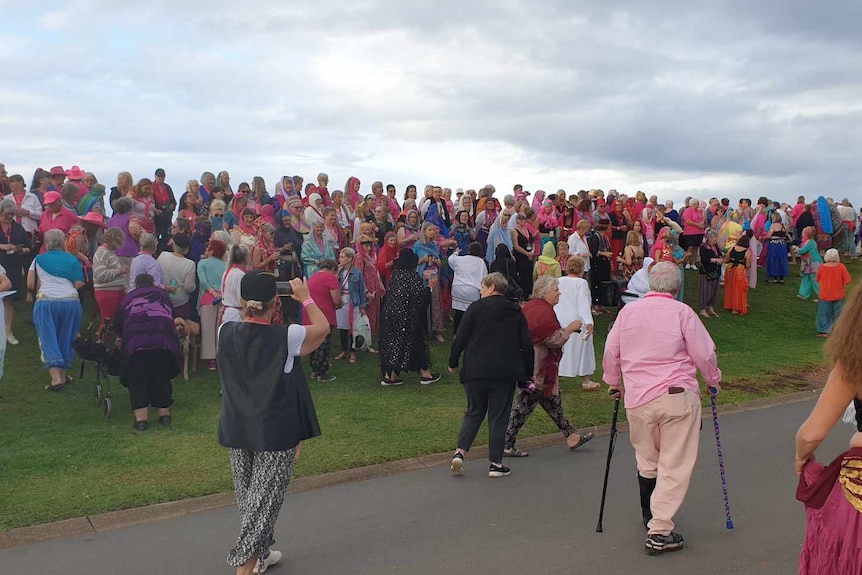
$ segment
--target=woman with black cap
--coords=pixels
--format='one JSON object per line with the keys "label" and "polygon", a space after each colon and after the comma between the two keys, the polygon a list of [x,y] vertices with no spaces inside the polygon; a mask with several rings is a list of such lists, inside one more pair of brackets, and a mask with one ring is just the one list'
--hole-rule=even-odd
{"label": "woman with black cap", "polygon": [[430,355],[427,338],[427,312],[431,296],[430,287],[436,286],[437,278],[429,279],[429,287],[425,287],[417,271],[419,260],[417,255],[411,250],[404,247],[400,252],[395,264],[381,312],[380,351],[382,377],[381,385],[387,386],[403,384],[400,378],[401,371],[419,371],[421,384],[430,384],[439,380],[440,376],[429,371],[430,363]]}
{"label": "woman with black cap", "polygon": [[228,556],[228,564],[237,567],[237,574],[261,573],[281,559],[281,552],[271,550],[274,528],[302,441],[321,434],[302,366],[296,358],[309,354],[319,347],[329,333],[330,326],[323,313],[310,297],[306,282],[301,279],[290,280],[293,299],[301,303],[311,321],[309,325],[270,325],[271,319],[278,301],[278,293],[275,275],[263,272],[243,275],[240,288],[243,321],[225,323],[220,329],[217,361],[223,392],[223,403],[219,426],[219,443],[228,448],[241,520],[241,528],[237,543]]}

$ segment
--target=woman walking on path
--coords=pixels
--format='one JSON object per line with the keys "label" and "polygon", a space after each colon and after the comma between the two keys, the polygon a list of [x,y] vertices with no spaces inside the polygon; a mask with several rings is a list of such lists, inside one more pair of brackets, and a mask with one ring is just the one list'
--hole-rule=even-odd
{"label": "woman walking on path", "polygon": [[243,276],[241,284],[243,321],[224,324],[220,329],[218,363],[223,396],[218,435],[220,444],[228,448],[240,518],[240,531],[236,545],[228,555],[227,562],[236,568],[237,575],[261,573],[281,559],[281,552],[270,549],[274,542],[274,529],[302,442],[321,434],[311,396],[299,357],[307,355],[319,347],[329,332],[329,324],[324,315],[310,297],[306,283],[300,279],[291,280],[292,297],[302,305],[310,320],[310,325],[271,325],[271,319],[278,301],[276,279],[271,274],[253,273]]}
{"label": "woman walking on path", "polygon": [[574,451],[593,438],[594,433],[579,433],[566,417],[561,400],[558,369],[563,347],[572,334],[581,330],[584,324],[578,320],[571,321],[566,327],[561,327],[554,312],[554,307],[560,300],[559,282],[556,278],[544,277],[535,282],[533,297],[523,308],[532,340],[534,355],[534,368],[531,381],[535,386],[520,389],[516,403],[512,407],[509,424],[506,434],[504,455],[512,457],[525,457],[529,453],[515,449],[518,433],[537,405],[541,406],[564,434],[569,449]]}
{"label": "woman walking on path", "polygon": [[563,346],[558,375],[565,377],[582,377],[582,390],[589,391],[599,389],[600,383],[589,380],[596,368],[593,334],[594,329],[589,285],[583,277],[584,260],[578,256],[572,256],[567,265],[568,275],[559,280],[560,301],[553,309],[561,325],[581,320],[583,337],[570,337]]}
{"label": "woman walking on path", "polygon": [[825,253],[825,263],[818,269],[815,279],[820,288],[820,294],[816,319],[817,337],[828,337],[832,330],[833,325],[841,312],[846,295],[846,287],[852,280],[846,268],[840,261],[840,255],[837,249],[831,248]]}
{"label": "woman walking on path", "polygon": [[507,282],[501,273],[490,273],[481,280],[481,299],[473,303],[465,313],[450,353],[449,372],[456,373],[460,356],[465,355],[460,378],[467,397],[467,404],[450,469],[457,474],[463,473],[464,456],[469,450],[487,413],[489,429],[489,478],[505,477],[511,471],[502,464],[505,435],[516,382],[527,380],[527,375],[533,372],[533,348],[526,320],[518,305],[506,299]]}

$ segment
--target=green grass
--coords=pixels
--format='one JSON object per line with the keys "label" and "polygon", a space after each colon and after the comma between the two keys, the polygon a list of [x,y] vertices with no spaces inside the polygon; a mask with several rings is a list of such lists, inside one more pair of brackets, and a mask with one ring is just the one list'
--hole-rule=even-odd
{"label": "green grass", "polygon": [[[91,366],[83,378],[59,395],[42,391],[49,378],[40,367],[34,330],[28,321],[30,308],[21,302],[14,332],[23,344],[8,348],[5,379],[0,384],[0,439],[0,530],[230,490],[232,486],[226,451],[217,444],[216,432],[220,402],[217,376],[203,369],[189,382],[174,380],[174,427],[164,430],[157,423],[144,433],[134,432],[126,388],[113,384],[114,414],[104,418],[92,393],[93,374]],[[466,402],[456,376],[445,375],[438,384],[420,387],[416,376],[408,376],[403,387],[381,388],[375,356],[360,353],[357,365],[334,361],[335,382],[311,384],[323,435],[306,443],[296,469],[297,477],[452,450]],[[803,371],[822,364],[822,340],[814,337],[815,304],[797,299],[798,273],[783,287],[762,284],[750,293],[750,314],[744,318],[725,313],[707,322],[718,349],[725,382],[721,402],[734,402],[794,391],[810,384]],[[609,423],[612,406],[605,392],[584,393],[575,379],[562,379],[563,399],[567,414],[577,426],[588,426]],[[522,430],[522,437],[553,433],[556,426],[539,410]],[[449,343],[432,347],[435,370],[446,371]],[[596,349],[599,367],[609,316],[597,318]],[[686,302],[697,304],[697,273],[686,272]],[[477,442],[485,443],[487,435],[483,428]],[[852,265],[851,275],[859,275],[860,266]]]}

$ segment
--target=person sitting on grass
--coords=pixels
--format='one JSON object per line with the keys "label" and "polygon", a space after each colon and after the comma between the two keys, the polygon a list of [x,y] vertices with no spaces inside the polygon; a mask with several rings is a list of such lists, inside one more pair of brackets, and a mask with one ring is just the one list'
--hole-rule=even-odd
{"label": "person sitting on grass", "polygon": [[827,337],[832,330],[833,325],[842,309],[846,296],[846,286],[852,282],[851,276],[845,266],[840,261],[840,255],[837,249],[831,248],[825,252],[825,262],[816,272],[815,282],[819,285],[820,291],[816,321],[817,337]]}

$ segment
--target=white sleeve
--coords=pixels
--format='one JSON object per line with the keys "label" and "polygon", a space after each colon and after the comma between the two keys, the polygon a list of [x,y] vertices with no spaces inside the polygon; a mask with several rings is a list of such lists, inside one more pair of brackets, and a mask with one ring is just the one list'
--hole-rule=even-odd
{"label": "white sleeve", "polygon": [[577,304],[578,308],[578,313],[585,325],[593,325],[594,323],[591,307],[591,298],[589,286],[585,280],[579,291]]}
{"label": "white sleeve", "polygon": [[288,339],[288,356],[284,368],[284,373],[290,373],[293,367],[294,359],[300,356],[302,345],[306,336],[306,329],[303,325],[294,324],[289,326],[287,335]]}

